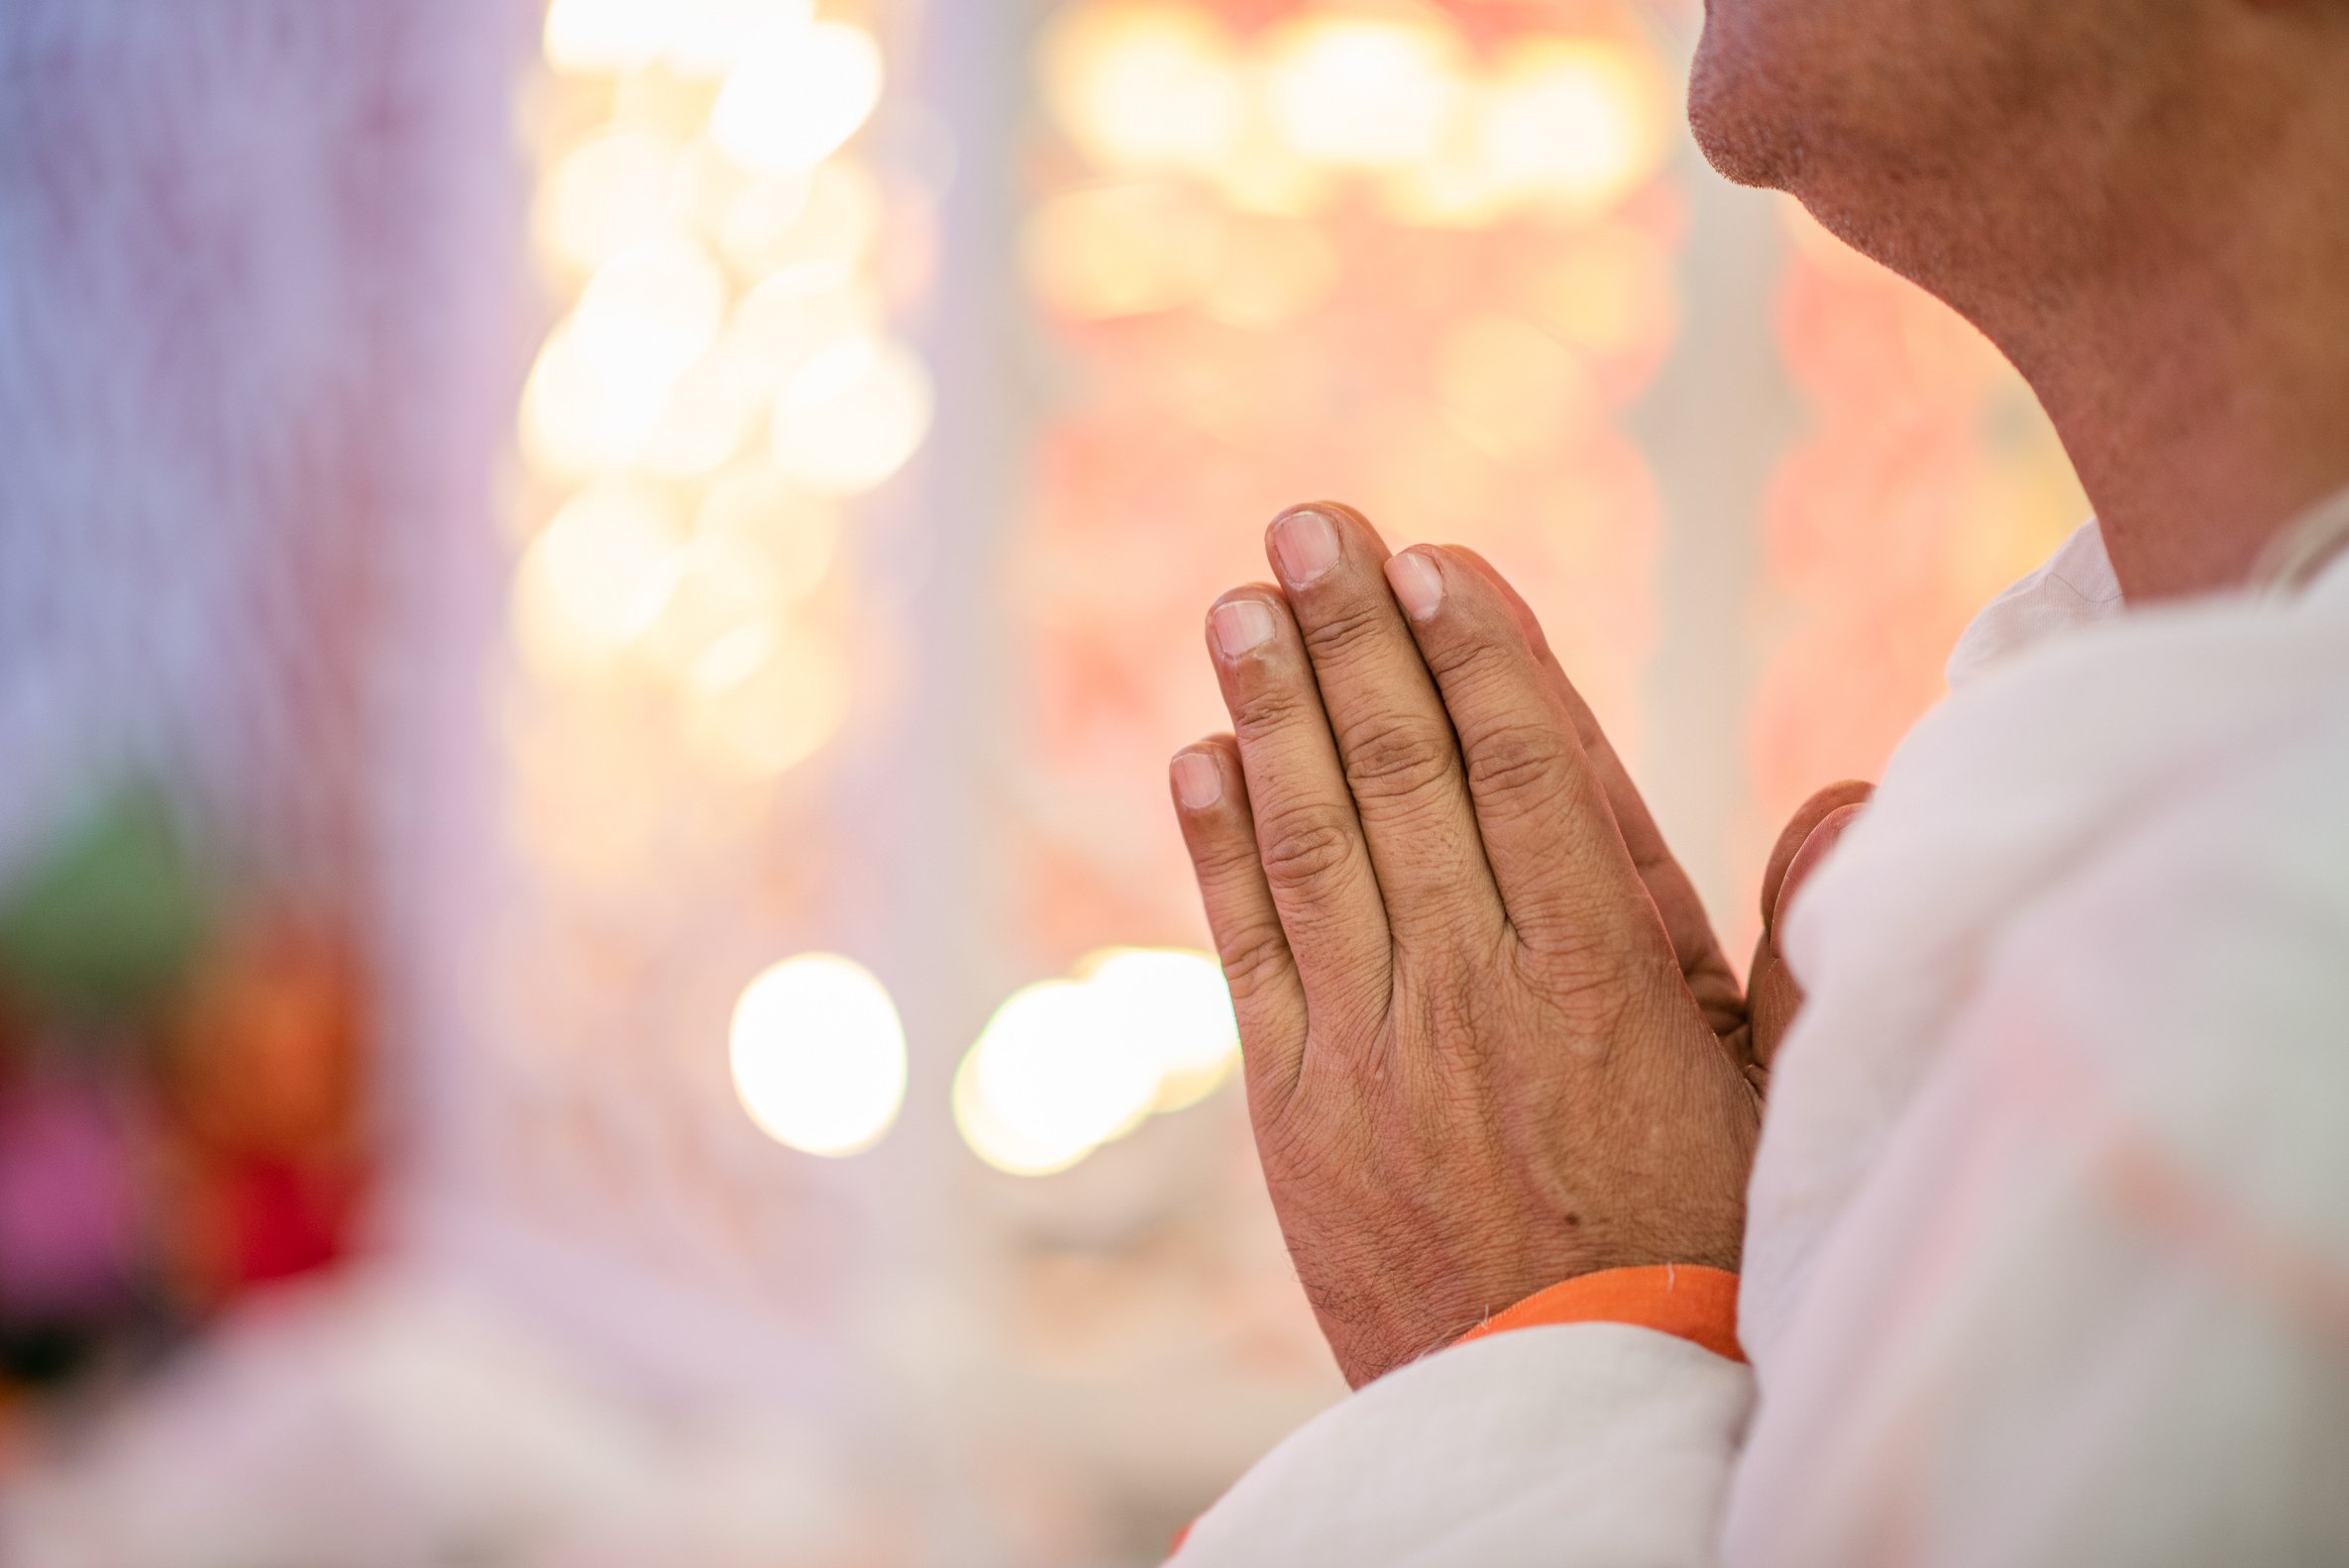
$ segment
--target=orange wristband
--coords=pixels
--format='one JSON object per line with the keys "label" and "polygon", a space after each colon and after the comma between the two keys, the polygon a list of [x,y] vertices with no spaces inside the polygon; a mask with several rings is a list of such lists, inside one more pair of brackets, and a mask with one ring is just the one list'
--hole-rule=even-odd
{"label": "orange wristband", "polygon": [[1453,1342],[1464,1343],[1516,1328],[1584,1322],[1617,1322],[1675,1335],[1731,1360],[1746,1361],[1736,1333],[1739,1275],[1698,1265],[1667,1264],[1601,1271],[1561,1282],[1517,1303]]}

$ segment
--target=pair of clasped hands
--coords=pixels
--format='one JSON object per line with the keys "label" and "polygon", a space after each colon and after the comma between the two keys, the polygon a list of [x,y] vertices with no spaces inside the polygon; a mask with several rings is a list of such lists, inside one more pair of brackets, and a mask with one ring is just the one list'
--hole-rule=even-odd
{"label": "pair of clasped hands", "polygon": [[1266,542],[1280,584],[1237,587],[1211,608],[1207,641],[1234,731],[1187,746],[1171,763],[1172,793],[1238,1016],[1251,1119],[1273,1204],[1310,1303],[1349,1384],[1357,1386],[1442,1345],[1539,1290],[1597,1270],[1671,1262],[1738,1268],[1747,1185],[1771,1056],[1801,997],[1776,956],[1770,931],[1787,896],[1866,798],[1866,784],[1833,785],[1799,810],[1772,856],[1750,991],[1742,985],[1638,791],[1517,593],[1472,551],[1420,545],[1394,555],[1350,508],[1319,502],[1276,518]]}

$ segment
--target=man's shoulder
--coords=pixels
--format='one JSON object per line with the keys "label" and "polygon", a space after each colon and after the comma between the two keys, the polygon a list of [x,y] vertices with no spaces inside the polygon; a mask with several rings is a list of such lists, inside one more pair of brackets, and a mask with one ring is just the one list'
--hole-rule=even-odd
{"label": "man's shoulder", "polygon": [[2115,880],[2161,883],[2181,895],[2175,916],[2198,937],[2257,913],[2296,914],[2309,937],[2349,924],[2349,669],[2337,683],[2310,686],[2308,700],[2260,731],[2233,738],[2223,751],[2194,758],[2136,809],[2118,812],[2101,855],[2089,857],[2082,871],[2095,876],[2107,862]]}
{"label": "man's shoulder", "polygon": [[2349,699],[2178,780],[2148,808],[2126,814],[1999,934],[1982,972],[1975,1019],[1993,1033],[2020,1033],[2027,1051],[2080,1070],[2079,1093],[2250,1212],[2349,1262],[2349,1217],[2333,1197],[2349,1179]]}

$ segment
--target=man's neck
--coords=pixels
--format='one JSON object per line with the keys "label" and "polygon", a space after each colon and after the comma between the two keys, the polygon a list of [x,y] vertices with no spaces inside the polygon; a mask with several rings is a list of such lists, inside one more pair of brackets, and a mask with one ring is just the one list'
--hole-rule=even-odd
{"label": "man's neck", "polygon": [[2167,233],[2147,224],[2097,247],[2102,263],[2046,291],[2039,302],[1988,302],[1969,311],[2030,380],[2063,439],[2094,507],[2122,589],[2133,602],[2213,591],[2240,584],[2269,541],[2303,512],[2349,484],[2349,154],[2344,116],[2311,116],[2265,151],[2269,156],[2212,183],[2193,202],[2171,197]]}

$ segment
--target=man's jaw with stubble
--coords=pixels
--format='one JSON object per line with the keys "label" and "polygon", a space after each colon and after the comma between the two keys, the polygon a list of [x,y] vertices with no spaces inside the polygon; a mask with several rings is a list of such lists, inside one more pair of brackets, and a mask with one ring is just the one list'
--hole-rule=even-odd
{"label": "man's jaw with stubble", "polygon": [[1807,71],[1802,50],[1789,47],[1788,35],[1803,32],[1773,0],[1707,0],[1703,32],[1693,60],[1686,112],[1697,145],[1715,171],[1738,185],[1798,194],[1810,153],[1807,134],[1812,115],[1802,107],[1816,93],[1803,79]]}
{"label": "man's jaw with stubble", "polygon": [[1705,29],[1693,61],[1687,107],[1693,138],[1717,173],[1737,184],[1789,194],[1843,243],[1966,310],[1972,294],[1961,242],[1976,226],[1963,197],[1983,172],[1966,153],[1980,137],[1966,115],[1972,94],[1952,95],[1921,72],[1914,57],[1945,57],[1964,32],[1961,15],[1922,16],[1906,0],[1879,8],[1876,0],[1707,0]]}

